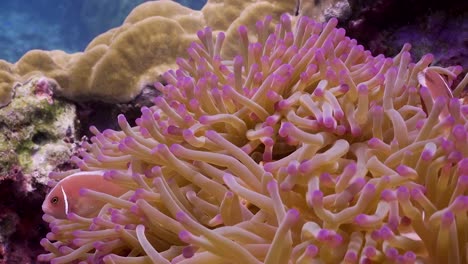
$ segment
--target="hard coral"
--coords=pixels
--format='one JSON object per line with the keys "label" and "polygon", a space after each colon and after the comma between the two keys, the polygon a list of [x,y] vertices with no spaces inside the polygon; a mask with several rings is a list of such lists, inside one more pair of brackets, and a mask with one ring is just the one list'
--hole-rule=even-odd
{"label": "hard coral", "polygon": [[[294,22],[285,14],[271,35],[269,29],[270,16],[256,24],[256,41],[252,42],[245,27],[238,28],[240,55],[228,61],[220,53],[225,36],[222,32],[214,37],[209,27],[197,34],[202,44],[195,43],[188,49],[189,59],[177,59],[179,70],[164,73],[168,85],[154,85],[163,93],[150,108],[144,107],[135,127],[131,127],[124,116],[117,118],[122,131],[90,129],[95,135],[82,156],[73,159],[82,171],[106,170],[105,178],[128,188],[128,192],[119,198],[90,190],[82,190],[82,195],[107,202],[96,218],[84,218],[72,213],[64,220],[44,215],[52,230],[41,243],[50,253],[39,256],[39,260],[60,263],[79,261],[113,263],[277,263],[403,262],[463,263],[467,261],[466,249],[468,241],[466,234],[468,203],[467,189],[468,161],[467,130],[468,108],[458,98],[432,97],[433,90],[444,89],[423,78],[427,72],[435,73],[451,86],[460,71],[458,67],[443,68],[431,66],[432,56],[428,54],[416,63],[411,62],[410,46],[406,44],[396,57],[374,56],[345,35],[345,30],[335,28],[338,20],[332,19],[323,25],[303,16]],[[58,180],[75,171],[51,175]],[[455,90],[457,95],[466,83],[466,78]]]}
{"label": "hard coral", "polygon": [[[125,102],[134,98],[147,83],[152,83],[158,75],[172,67],[176,56],[186,49],[191,42],[195,40],[195,36],[191,36],[179,23],[179,16],[172,16],[167,15],[150,17],[125,23],[121,27],[105,33],[91,42],[83,53],[70,54],[35,50],[27,52],[14,66],[20,76],[29,75],[39,71],[51,78],[56,80],[59,85],[58,94],[76,101],[88,100],[94,97],[106,102]],[[159,8],[166,8],[169,14],[178,14],[187,9],[175,3],[163,1],[153,3]],[[193,17],[192,24],[202,26],[197,21]],[[131,17],[138,9],[130,14]]]}
{"label": "hard coral", "polygon": [[12,96],[13,98],[14,91],[13,84],[15,80],[15,77],[11,69],[12,65],[4,60],[0,60],[0,108],[5,106],[9,104],[11,101]]}
{"label": "hard coral", "polygon": [[[13,65],[12,70],[14,76],[6,76],[0,64],[0,106],[9,102],[11,96],[2,95],[9,93],[15,81],[23,81],[38,73],[54,80],[58,83],[56,94],[74,101],[85,101],[96,100],[113,103],[118,102],[128,102],[140,93],[144,87],[160,79],[159,75],[176,66],[175,58],[183,56],[190,43],[197,40],[196,31],[206,26],[210,26],[217,30],[225,30],[228,40],[235,39],[235,30],[240,23],[254,26],[258,15],[267,13],[274,14],[275,21],[282,12],[293,13],[296,6],[295,1],[209,1],[201,11],[192,10],[173,1],[163,0],[143,3],[132,11],[121,26],[110,30],[96,37],[87,47],[84,52],[70,54],[60,51],[31,50]],[[224,53],[235,54],[226,45]]]}

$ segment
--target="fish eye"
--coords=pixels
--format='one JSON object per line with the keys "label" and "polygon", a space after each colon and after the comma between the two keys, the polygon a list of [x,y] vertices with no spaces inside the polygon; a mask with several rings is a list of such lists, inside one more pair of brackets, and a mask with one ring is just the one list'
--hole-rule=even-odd
{"label": "fish eye", "polygon": [[57,204],[59,200],[60,199],[56,196],[52,198],[51,201],[52,204]]}

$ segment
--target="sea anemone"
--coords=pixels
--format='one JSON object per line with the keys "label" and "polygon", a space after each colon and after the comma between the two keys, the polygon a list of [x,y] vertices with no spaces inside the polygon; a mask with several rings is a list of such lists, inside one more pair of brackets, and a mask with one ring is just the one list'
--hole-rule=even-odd
{"label": "sea anemone", "polygon": [[[117,118],[122,131],[90,129],[95,136],[84,147],[88,150],[73,159],[81,171],[106,171],[104,178],[127,188],[128,192],[118,197],[87,189],[81,190],[81,195],[106,202],[95,218],[87,218],[71,213],[64,219],[55,219],[49,215],[44,216],[52,231],[40,242],[49,253],[38,256],[40,261],[56,263],[84,262],[125,263],[385,263],[461,263],[467,261],[468,231],[468,124],[468,107],[457,98],[468,81],[466,77],[451,91],[436,97],[434,91],[454,86],[461,67],[430,67],[433,56],[427,55],[412,64],[408,44],[394,58],[374,56],[355,41],[345,36],[345,30],[336,28],[337,22],[334,18],[322,25],[304,16],[292,21],[290,16],[283,15],[273,31],[269,31],[270,16],[256,24],[256,36],[249,35],[246,27],[239,27],[239,55],[231,59],[220,57],[224,34],[214,35],[209,27],[198,33],[199,41],[188,48],[188,59],[178,58],[178,69],[164,73],[167,84],[154,84],[163,95],[154,100],[154,107],[144,107],[133,128],[122,114]],[[426,73],[439,77],[447,87],[434,86]],[[75,172],[53,173],[51,177],[59,179]]]}

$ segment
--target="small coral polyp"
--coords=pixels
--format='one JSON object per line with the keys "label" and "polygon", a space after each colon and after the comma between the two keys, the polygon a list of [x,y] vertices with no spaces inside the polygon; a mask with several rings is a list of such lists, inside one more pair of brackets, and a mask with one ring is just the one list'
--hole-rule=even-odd
{"label": "small coral polyp", "polygon": [[[199,41],[188,48],[188,59],[178,58],[179,69],[164,73],[167,85],[155,84],[162,94],[151,108],[144,107],[133,128],[122,114],[118,119],[122,131],[90,129],[95,135],[86,146],[87,152],[73,159],[81,171],[106,171],[104,178],[129,189],[121,198],[93,191],[82,191],[82,195],[106,202],[95,218],[86,218],[70,213],[66,219],[56,219],[45,214],[44,219],[50,223],[51,231],[40,243],[51,253],[40,255],[39,260],[55,263],[87,262],[92,263],[355,263],[467,263],[468,223],[468,148],[467,131],[468,107],[458,98],[467,80],[452,88],[455,98],[450,93],[434,98],[434,92],[448,87],[420,85],[426,71],[441,77],[450,88],[461,71],[460,67],[431,67],[432,56],[428,54],[413,64],[407,44],[395,58],[374,56],[336,27],[336,18],[322,25],[306,17],[294,18],[284,14],[273,32],[269,31],[270,16],[256,24],[256,35],[249,35],[245,27],[239,27],[239,56],[229,59],[220,56],[224,38],[224,33],[215,34],[208,28],[198,33]],[[51,175],[57,179],[77,171]]]}

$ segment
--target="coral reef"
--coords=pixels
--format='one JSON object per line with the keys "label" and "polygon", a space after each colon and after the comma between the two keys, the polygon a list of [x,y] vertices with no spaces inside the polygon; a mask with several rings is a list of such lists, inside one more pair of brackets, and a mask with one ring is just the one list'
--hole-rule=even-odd
{"label": "coral reef", "polygon": [[12,71],[11,67],[12,65],[7,62],[3,60],[0,60],[0,108],[1,108],[9,104],[14,94],[14,88],[13,86],[16,79]]}
{"label": "coral reef", "polygon": [[51,93],[53,82],[43,77],[31,79],[22,84],[18,83],[15,88],[16,98],[8,105],[0,109],[0,191],[1,195],[0,214],[0,263],[31,263],[40,252],[36,245],[45,233],[46,227],[41,221],[41,212],[39,208],[47,189],[48,173],[59,165],[67,163],[72,154],[72,141],[75,136],[75,105],[66,102],[53,100]]}
{"label": "coral reef", "polygon": [[[205,26],[210,26],[217,30],[227,30],[226,39],[231,40],[238,23],[247,24],[254,27],[255,17],[260,14],[272,14],[275,19],[283,12],[293,12],[296,3],[268,1],[249,2],[227,1],[223,2],[209,1],[201,11],[196,11],[171,1],[163,1],[145,2],[132,11],[121,26],[110,30],[96,37],[87,47],[84,52],[69,54],[62,51],[52,51],[32,50],[26,53],[12,68],[12,72],[23,78],[28,78],[38,72],[54,80],[58,83],[56,94],[74,101],[98,100],[105,102],[127,102],[139,94],[144,87],[158,80],[160,74],[175,66],[175,58],[183,55],[190,43],[196,40],[196,31]],[[12,85],[12,81],[5,80],[3,86]],[[10,98],[2,98],[1,102],[6,101]],[[229,48],[225,48],[227,53],[231,52]]]}
{"label": "coral reef", "polygon": [[26,183],[32,181],[31,175],[23,172],[19,166],[14,166],[9,172],[9,178],[0,177],[0,198],[2,202],[0,204],[0,263],[14,263],[35,263],[37,255],[43,252],[41,248],[37,246],[41,238],[47,233],[47,227],[41,220],[41,213],[40,206],[46,190],[45,186],[41,184],[34,184],[35,191],[26,190]]}
{"label": "coral reef", "polygon": [[412,52],[417,59],[429,52],[434,55],[434,62],[442,66],[448,66],[456,64],[463,66],[465,73],[468,66],[468,58],[467,53],[468,45],[465,41],[468,27],[468,2],[455,0],[440,1],[434,0],[413,0],[409,1],[393,0],[360,0],[350,2],[353,12],[349,19],[341,21],[341,25],[345,27],[349,36],[356,39],[375,54],[381,53],[389,55],[397,54],[402,44],[406,42],[413,43]]}
{"label": "coral reef", "polygon": [[49,253],[40,255],[38,259],[56,264],[77,261],[113,263],[298,263],[348,263],[391,262],[460,263],[467,262],[468,197],[466,193],[468,169],[468,105],[458,98],[468,81],[467,77],[456,81],[462,67],[430,67],[434,57],[430,54],[413,63],[408,44],[393,58],[374,56],[337,27],[336,18],[322,24],[303,16],[295,20],[284,14],[271,34],[271,16],[256,23],[254,31],[243,25],[236,30],[239,55],[232,58],[223,54],[224,33],[213,34],[213,29],[207,28],[197,34],[200,40],[188,47],[188,57],[176,59],[178,68],[162,74],[167,84],[154,84],[163,96],[155,98],[153,107],[143,107],[134,127],[121,115],[117,118],[122,131],[89,129],[95,134],[83,153],[71,159],[80,169],[49,175],[58,181],[78,171],[105,171],[104,178],[128,189],[127,193],[119,197],[88,189],[81,189],[80,196],[106,203],[92,219],[70,212],[65,220],[43,215],[52,230],[40,243]]}
{"label": "coral reef", "polygon": [[[74,105],[63,101],[53,101],[51,92],[53,81],[43,77],[38,77],[27,81],[23,84],[18,84],[15,89],[16,97],[8,106],[0,109],[0,152],[2,165],[0,168],[0,175],[7,175],[9,170],[16,166],[20,166],[23,172],[30,173],[34,171],[39,177],[34,180],[45,185],[47,181],[47,174],[58,165],[69,159],[71,154],[70,149],[70,142],[63,142],[67,138],[74,138],[75,134],[75,126],[74,122],[76,114]],[[11,159],[5,159],[5,157],[11,157]]]}

